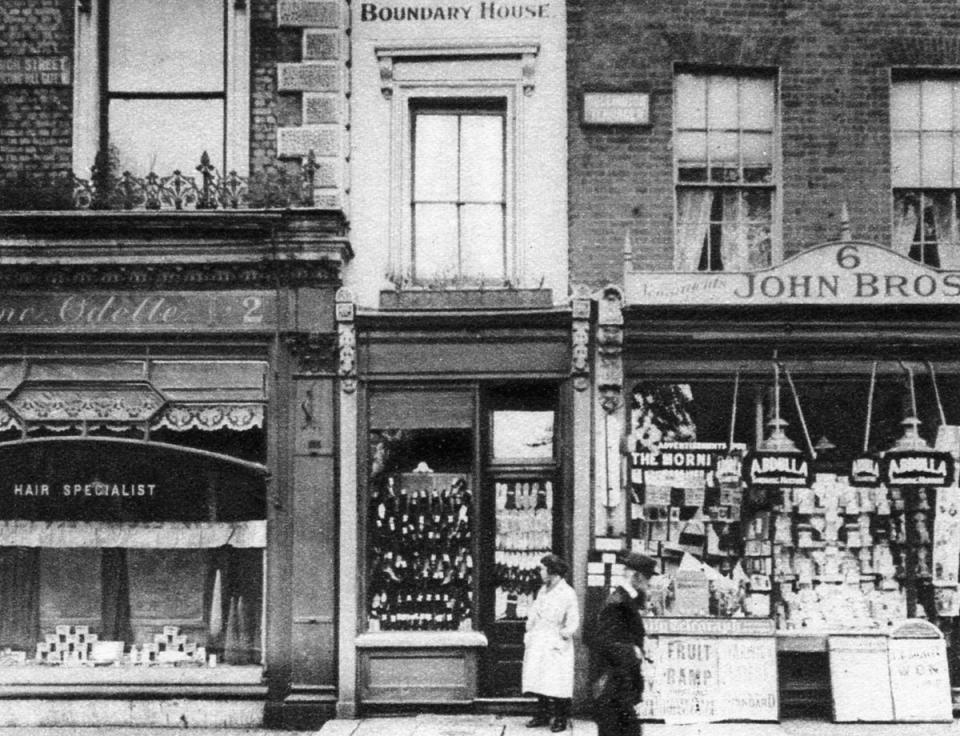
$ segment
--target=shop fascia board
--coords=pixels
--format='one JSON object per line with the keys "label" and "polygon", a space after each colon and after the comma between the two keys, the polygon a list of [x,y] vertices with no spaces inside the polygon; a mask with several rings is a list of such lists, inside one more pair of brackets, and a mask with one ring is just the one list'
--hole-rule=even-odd
{"label": "shop fascia board", "polygon": [[0,213],[0,265],[54,265],[188,263],[232,263],[276,261],[330,262],[339,266],[351,259],[353,252],[346,234],[346,222],[341,213],[314,209],[282,210],[240,210],[136,212],[97,211],[15,212]]}

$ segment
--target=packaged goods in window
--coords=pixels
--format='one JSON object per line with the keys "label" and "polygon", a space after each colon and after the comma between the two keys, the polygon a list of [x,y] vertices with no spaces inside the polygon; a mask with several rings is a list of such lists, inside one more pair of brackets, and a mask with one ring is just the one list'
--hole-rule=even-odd
{"label": "packaged goods in window", "polygon": [[514,481],[495,483],[496,518],[495,565],[495,614],[497,619],[525,619],[542,581],[538,573],[540,558],[552,551],[553,499],[553,485],[551,481]]}
{"label": "packaged goods in window", "polygon": [[371,535],[370,626],[372,630],[453,630],[470,627],[473,606],[472,495],[468,478],[458,474],[419,472],[388,477],[371,501],[372,530]]}

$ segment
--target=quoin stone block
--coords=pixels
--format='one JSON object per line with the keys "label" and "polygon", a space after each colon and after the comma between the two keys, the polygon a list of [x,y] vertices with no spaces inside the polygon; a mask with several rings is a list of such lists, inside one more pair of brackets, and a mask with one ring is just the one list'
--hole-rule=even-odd
{"label": "quoin stone block", "polygon": [[340,119],[340,104],[338,95],[325,93],[304,93],[302,101],[302,120],[304,125],[309,125],[321,123],[337,123]]}
{"label": "quoin stone block", "polygon": [[282,27],[339,27],[339,6],[335,0],[279,0],[277,13],[278,25]]}
{"label": "quoin stone block", "polygon": [[334,60],[338,58],[339,52],[339,32],[322,30],[304,30],[303,35],[303,60]]}
{"label": "quoin stone block", "polygon": [[278,91],[283,92],[326,91],[338,91],[340,84],[340,70],[337,64],[322,62],[305,62],[303,63],[281,63],[277,65]]}
{"label": "quoin stone block", "polygon": [[277,129],[277,155],[281,158],[294,158],[306,156],[312,149],[317,157],[336,156],[339,151],[340,131],[337,125],[311,125],[299,127],[282,127]]}

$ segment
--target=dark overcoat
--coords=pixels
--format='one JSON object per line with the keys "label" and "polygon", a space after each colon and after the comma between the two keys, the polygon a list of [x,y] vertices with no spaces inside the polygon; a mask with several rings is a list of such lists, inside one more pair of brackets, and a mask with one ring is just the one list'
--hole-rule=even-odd
{"label": "dark overcoat", "polygon": [[644,626],[640,615],[641,595],[633,599],[624,588],[618,587],[610,595],[600,611],[589,637],[589,644],[593,652],[596,675],[593,693],[595,700],[617,705],[621,708],[630,710],[641,701],[643,692],[643,680],[635,647],[643,651],[644,639]]}

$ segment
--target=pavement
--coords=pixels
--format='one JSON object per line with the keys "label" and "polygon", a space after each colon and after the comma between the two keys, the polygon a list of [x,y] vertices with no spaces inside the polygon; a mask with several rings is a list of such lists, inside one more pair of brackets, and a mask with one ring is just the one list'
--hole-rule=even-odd
{"label": "pavement", "polygon": [[[328,721],[319,731],[289,731],[258,729],[164,728],[94,727],[63,727],[0,728],[0,736],[172,736],[174,731],[187,730],[193,736],[337,736],[553,736],[548,729],[527,729],[524,725],[527,717],[486,715],[424,715]],[[648,723],[643,725],[643,736],[960,736],[960,722],[911,724],[838,724],[815,720],[788,720],[778,723],[718,723],[681,725]],[[575,719],[563,736],[596,736],[596,726],[590,721]]]}

